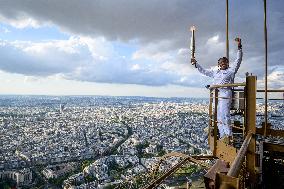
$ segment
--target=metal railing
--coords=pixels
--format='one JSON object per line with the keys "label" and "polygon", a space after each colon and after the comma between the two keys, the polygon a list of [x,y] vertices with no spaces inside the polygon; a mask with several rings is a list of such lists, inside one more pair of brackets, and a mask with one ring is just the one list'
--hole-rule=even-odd
{"label": "metal railing", "polygon": [[[284,137],[284,130],[278,130],[272,129],[270,123],[265,123],[262,128],[256,128],[256,100],[262,98],[256,98],[256,93],[268,93],[266,92],[275,93],[284,93],[283,89],[278,90],[274,89],[258,90],[256,88],[256,77],[250,76],[246,78],[246,83],[238,84],[234,84],[234,86],[244,86],[244,90],[245,110],[243,114],[244,116],[244,122],[241,127],[235,127],[233,124],[232,127],[239,130],[243,129],[243,135],[245,138],[240,149],[231,163],[229,171],[226,175],[217,173],[216,174],[215,186],[218,188],[225,188],[229,186],[233,186],[236,188],[245,188],[245,185],[254,187],[257,183],[257,170],[259,165],[256,161],[257,157],[256,146],[256,139],[255,135],[257,134],[265,136],[269,135],[272,136]],[[216,135],[217,125],[218,121],[216,119],[217,115],[215,115],[218,101],[218,90],[216,93],[216,89],[223,87],[229,87],[232,85],[220,85],[216,86],[212,86],[210,89],[209,122],[209,127],[213,128],[214,125],[214,131],[209,134],[209,138],[214,141],[214,146],[211,144],[210,146],[213,154],[218,156],[218,152],[220,146],[216,145],[217,140],[216,139]],[[266,99],[269,100],[284,100],[284,95],[283,98]],[[264,102],[265,109],[267,109],[268,104]],[[270,119],[265,115],[267,121]],[[216,108],[213,111],[213,105]],[[238,92],[243,90],[237,89]]]}
{"label": "metal railing", "polygon": [[[213,155],[229,163],[230,167],[229,171],[227,175],[216,173],[215,187],[226,188],[226,185],[224,185],[228,180],[230,184],[234,184],[235,188],[243,188],[245,184],[246,179],[246,175],[249,175],[249,180],[255,180],[255,154],[256,144],[254,135],[256,131],[255,123],[256,121],[256,76],[248,76],[245,83],[239,83],[220,85],[215,85],[210,87],[209,117],[209,134],[208,139],[210,148],[213,153]],[[241,115],[243,119],[243,123],[238,126],[231,125],[232,129],[241,131],[242,137],[244,140],[239,150],[231,145],[224,145],[222,141],[218,140],[217,133],[217,126],[218,122],[217,117],[218,99],[229,99],[227,98],[222,98],[218,96],[218,88],[234,88],[233,93],[236,91],[244,93],[243,97],[232,97],[231,100],[243,100],[243,109]],[[235,151],[236,152],[232,154],[230,153]]]}
{"label": "metal railing", "polygon": [[[210,149],[213,153],[213,157],[221,159],[229,162],[230,166],[227,174],[217,173],[216,174],[215,186],[221,188],[225,188],[229,185],[233,185],[237,188],[245,188],[245,184],[256,184],[256,169],[257,165],[256,160],[256,139],[255,134],[264,134],[264,127],[261,129],[256,128],[256,92],[262,93],[266,90],[256,90],[256,76],[248,76],[245,83],[239,83],[220,85],[214,85],[210,87],[209,118],[209,130],[208,137]],[[217,115],[218,99],[229,99],[218,96],[218,90],[225,87],[226,88],[234,88],[233,91],[244,92],[244,97],[232,97],[231,100],[238,100],[242,99],[244,102],[244,109],[242,113],[243,119],[243,123],[238,126],[231,124],[232,128],[242,131],[242,135],[244,140],[239,150],[230,145],[223,145],[218,139],[218,134],[217,123],[218,125]],[[153,178],[150,176],[144,184],[144,188],[155,188],[187,162],[191,161],[202,165],[197,159],[186,155],[182,155],[182,160],[173,167],[164,173],[158,174]],[[265,127],[266,133],[275,136],[284,136],[284,131],[275,131],[269,127]],[[229,154],[235,149],[235,153],[231,159],[227,161],[228,158],[225,153]],[[284,90],[276,90],[267,90],[267,92],[284,92]],[[169,154],[166,156],[176,156],[176,154]],[[154,171],[155,174],[158,171]]]}
{"label": "metal railing", "polygon": [[[256,130],[257,134],[260,134],[266,136],[270,135],[273,136],[277,136],[284,137],[284,130],[279,130],[273,129],[271,128],[271,124],[269,123],[269,119],[267,114],[268,114],[266,110],[263,116],[265,117],[265,121],[261,128],[257,128]],[[284,89],[271,89],[265,90],[261,89],[263,90],[257,90],[258,93],[263,93],[267,92],[272,93],[283,93],[283,97],[282,98],[278,98],[266,99],[269,101],[274,100],[283,101],[284,103]],[[265,109],[267,109],[268,106],[265,102]],[[259,98],[257,99],[263,100],[263,98]]]}
{"label": "metal railing", "polygon": [[[236,100],[236,101],[241,99],[245,101],[246,99],[246,95],[242,98],[237,98],[233,97],[233,96],[229,98],[227,97],[220,97],[218,93],[219,89],[222,88],[234,88],[233,91],[243,91],[244,93],[246,84],[245,82],[243,83],[237,83],[220,85],[216,85],[210,86],[209,110],[209,117],[208,142],[211,150],[216,157],[217,150],[218,132],[217,126],[219,122],[217,119],[218,115],[217,114],[218,104],[218,100],[221,99],[227,99]],[[245,133],[244,127],[239,127],[232,125],[231,125],[233,129],[234,128],[242,131],[243,135]],[[241,89],[237,87],[242,87],[242,89]]]}

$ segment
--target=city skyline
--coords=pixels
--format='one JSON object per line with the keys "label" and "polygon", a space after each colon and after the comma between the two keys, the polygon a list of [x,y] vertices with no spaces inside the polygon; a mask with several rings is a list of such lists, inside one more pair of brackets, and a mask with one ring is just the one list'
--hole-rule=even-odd
{"label": "city skyline", "polygon": [[[211,83],[209,79],[200,75],[194,67],[190,65],[189,60],[190,26],[195,25],[197,29],[196,34],[196,59],[206,68],[216,68],[216,63],[218,58],[225,55],[225,2],[215,1],[149,1],[87,1],[14,1],[0,1],[0,80],[0,94],[49,95],[100,95],[123,96],[191,97],[208,97],[208,92],[203,86]],[[243,39],[244,53],[244,59],[236,78],[236,82],[244,80],[246,71],[258,76],[259,88],[263,87],[264,65],[263,14],[263,2],[255,0],[249,2],[243,0],[236,2],[230,2],[230,60],[234,61],[236,49],[233,39],[236,35]],[[280,1],[268,2],[269,66],[268,70],[269,88],[283,88],[284,81],[283,50],[284,40],[282,36],[284,29],[284,14],[281,9],[284,3]]]}

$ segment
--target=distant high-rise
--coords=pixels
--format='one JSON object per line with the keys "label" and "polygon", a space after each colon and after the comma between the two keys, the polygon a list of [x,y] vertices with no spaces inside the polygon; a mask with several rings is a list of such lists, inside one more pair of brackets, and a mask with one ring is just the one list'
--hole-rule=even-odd
{"label": "distant high-rise", "polygon": [[63,113],[65,107],[64,104],[60,104],[60,113]]}
{"label": "distant high-rise", "polygon": [[86,131],[84,129],[83,132],[85,142],[85,146],[88,147],[88,142],[86,134]]}

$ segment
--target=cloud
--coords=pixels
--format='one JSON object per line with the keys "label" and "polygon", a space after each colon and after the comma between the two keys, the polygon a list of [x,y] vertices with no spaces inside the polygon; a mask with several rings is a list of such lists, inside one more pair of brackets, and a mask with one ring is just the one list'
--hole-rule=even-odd
{"label": "cloud", "polygon": [[[268,74],[267,78],[269,89],[276,89],[283,88],[284,86],[284,66],[279,66],[272,68],[272,69],[270,74]],[[260,88],[264,88],[265,86],[265,78],[262,78],[258,80],[258,85]]]}
{"label": "cloud", "polygon": [[[198,19],[202,19],[203,16],[196,13],[205,11],[209,14],[214,12],[213,7],[205,7],[203,3],[196,1],[179,0],[165,1],[160,0],[150,1],[137,1],[122,0],[112,1],[90,0],[78,1],[74,0],[62,1],[51,0],[47,1],[41,0],[31,3],[28,1],[15,0],[13,1],[5,1],[1,2],[1,14],[6,20],[1,20],[13,23],[17,21],[27,24],[20,24],[18,25],[36,27],[41,24],[48,23],[52,23],[61,27],[75,34],[100,36],[103,35],[109,39],[118,39],[127,40],[136,39],[148,41],[160,39],[165,39],[177,37],[180,33],[180,29],[184,28],[184,34],[187,34],[187,28],[189,23],[197,23]],[[210,25],[213,25],[215,21],[211,21]],[[222,17],[217,15],[217,17]]]}
{"label": "cloud", "polygon": [[6,72],[17,73],[33,76],[46,76],[58,73],[60,72],[65,73],[72,71],[76,66],[86,63],[89,60],[84,57],[90,57],[89,53],[83,45],[77,47],[76,39],[71,39],[67,41],[54,41],[38,43],[26,42],[21,42],[17,41],[13,42],[1,41],[0,50],[0,59],[1,63],[0,68]]}
{"label": "cloud", "polygon": [[[189,57],[188,52],[190,36],[189,28],[192,24],[196,26],[196,58],[206,69],[215,66],[219,57],[225,56],[225,2],[206,0],[202,1],[190,0],[157,0],[149,1],[127,0],[106,1],[96,0],[60,0],[43,0],[31,1],[14,0],[12,1],[0,1],[0,21],[18,28],[32,27],[36,28],[47,25],[55,26],[74,37],[66,41],[55,41],[35,43],[25,42],[17,42],[11,43],[3,41],[0,48],[1,62],[0,68],[8,72],[19,73],[27,75],[47,76],[61,73],[65,78],[87,81],[118,83],[129,83],[151,85],[164,85],[173,84],[189,86],[196,86],[206,82],[189,64]],[[243,78],[245,72],[251,72],[257,74],[259,78],[263,77],[264,67],[259,66],[264,64],[263,22],[263,1],[251,0],[230,1],[230,60],[233,61],[235,54],[235,45],[233,39],[237,35],[243,39],[244,61],[239,71],[239,77]],[[280,1],[268,1],[269,62],[270,66],[279,67],[284,60],[283,46],[284,14],[281,8],[284,3]],[[137,50],[129,57],[124,58],[115,49],[111,42],[131,43],[137,46]]]}
{"label": "cloud", "polygon": [[[183,48],[187,46],[187,40],[189,40],[189,27],[196,24],[197,30],[197,42],[203,42],[213,35],[219,34],[221,40],[225,40],[225,2],[220,2],[216,0],[206,0],[202,1],[190,0],[172,0],[168,1],[160,0],[149,1],[127,0],[106,1],[96,0],[84,0],[80,1],[72,0],[51,0],[47,1],[43,0],[38,0],[32,3],[29,1],[14,0],[0,2],[1,21],[9,23],[17,27],[38,27],[45,24],[53,24],[75,35],[83,35],[96,37],[103,36],[109,40],[120,40],[125,41],[136,40],[142,43],[154,43],[167,40],[171,42],[171,48]],[[241,0],[230,2],[230,39],[237,35],[239,35],[249,42],[248,45],[255,44],[262,44],[263,34],[263,4],[257,0],[248,1]],[[269,2],[269,20],[274,32],[280,37],[283,32],[283,27],[279,23],[283,22],[283,13],[279,8],[284,3],[274,2]],[[273,43],[277,41],[272,37]]]}
{"label": "cloud", "polygon": [[134,60],[139,59],[146,59],[161,62],[161,61],[165,61],[172,58],[171,55],[171,53],[172,49],[170,48],[171,44],[171,42],[169,41],[161,41],[157,43],[150,43],[144,46],[140,47],[140,49],[134,53],[132,57]]}
{"label": "cloud", "polygon": [[47,23],[45,24],[40,24],[37,20],[32,18],[25,14],[21,15],[20,15],[16,18],[7,18],[9,17],[0,16],[0,20],[5,23],[9,23],[12,26],[16,28],[21,29],[28,27],[38,28],[42,26],[43,25],[48,25]]}
{"label": "cloud", "polygon": [[189,82],[189,76],[188,72],[182,72],[178,70],[186,70],[191,71],[188,65],[178,64],[173,63],[175,55],[169,59],[149,59],[147,63],[146,58],[138,58],[134,60],[131,57],[119,56],[111,44],[111,43],[102,38],[71,37],[67,40],[56,40],[44,42],[36,42],[18,41],[10,42],[1,40],[0,49],[0,69],[12,73],[22,74],[28,76],[25,80],[29,81],[31,79],[35,80],[35,77],[58,77],[71,80],[86,81],[102,83],[135,84],[155,86],[171,85],[172,84],[187,86],[193,86],[195,82]]}
{"label": "cloud", "polygon": [[[118,54],[112,43],[103,38],[71,37],[67,40],[56,40],[44,42],[28,42],[18,41],[10,42],[1,40],[0,49],[0,60],[2,63],[0,69],[7,72],[23,74],[29,76],[28,79],[37,77],[58,77],[70,80],[85,81],[101,83],[134,84],[154,86],[177,85],[191,87],[200,87],[211,83],[208,78],[201,76],[194,67],[189,64],[189,53],[188,49],[184,49],[170,50],[162,56],[156,56],[159,54],[158,47],[161,44],[153,44],[140,48],[128,57],[122,56]],[[221,50],[223,42],[219,42],[218,36],[211,36],[206,42],[202,50],[212,56]],[[242,79],[244,79],[245,67],[242,65],[240,73]],[[209,66],[202,63],[205,68],[215,68],[215,64],[209,63]],[[248,59],[249,62],[258,62],[261,57]],[[256,67],[254,71],[258,72],[260,68]]]}

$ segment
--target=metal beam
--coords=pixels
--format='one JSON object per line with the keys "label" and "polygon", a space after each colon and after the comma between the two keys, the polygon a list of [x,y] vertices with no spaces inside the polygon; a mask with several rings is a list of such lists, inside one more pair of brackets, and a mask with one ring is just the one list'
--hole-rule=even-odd
{"label": "metal beam", "polygon": [[226,0],[226,56],[228,59],[229,61],[229,4],[228,0]]}
{"label": "metal beam", "polygon": [[218,159],[214,165],[210,168],[204,176],[204,180],[205,186],[206,188],[210,188],[210,186],[212,186],[216,179],[216,174],[218,173],[222,173],[226,174],[228,172],[229,168],[229,163],[225,161]]}
{"label": "metal beam", "polygon": [[266,129],[268,120],[267,113],[267,77],[268,73],[267,69],[268,65],[268,53],[267,36],[267,26],[266,11],[267,13],[266,8],[266,0],[262,1],[264,2],[264,33],[265,49],[265,121],[264,136],[266,136]]}
{"label": "metal beam", "polygon": [[[271,129],[271,123],[269,123],[267,124],[266,133],[268,135],[275,136],[284,137],[284,130],[277,130]],[[256,133],[259,134],[264,135],[264,124],[263,122],[262,127],[258,128],[256,128]]]}
{"label": "metal beam", "polygon": [[264,142],[263,145],[263,150],[266,151],[273,151],[280,152],[284,153],[284,145],[278,144],[268,143]]}
{"label": "metal beam", "polygon": [[162,175],[157,179],[155,180],[145,187],[142,189],[152,189],[157,187],[158,186],[167,178],[172,174],[177,171],[180,167],[189,161],[190,162],[196,163],[208,169],[209,167],[208,165],[201,162],[202,161],[197,160],[194,158],[190,156],[188,156],[188,157],[184,159],[180,162],[174,166],[172,168]]}
{"label": "metal beam", "polygon": [[216,156],[217,146],[217,132],[218,134],[217,125],[217,120],[218,122],[217,118],[218,114],[217,116],[218,112],[217,114],[218,102],[218,90],[217,88],[213,91],[215,92],[214,96],[215,94],[214,104],[215,102],[214,111],[214,123],[213,138],[213,150],[211,148],[212,153],[213,152],[213,156]]}
{"label": "metal beam", "polygon": [[227,87],[233,87],[246,86],[246,85],[245,81],[244,83],[233,83],[229,84],[215,85],[210,86],[209,90],[210,89],[218,88]]}
{"label": "metal beam", "polygon": [[241,168],[243,162],[247,153],[248,148],[252,138],[252,133],[249,133],[246,137],[238,153],[229,170],[227,175],[233,177],[238,177],[239,172]]}
{"label": "metal beam", "polygon": [[[246,107],[247,105],[246,112],[245,133],[252,133],[252,135],[255,135],[256,131],[256,80],[256,76],[248,76],[246,79],[247,86],[246,87],[246,97],[247,95],[246,102]],[[256,144],[255,137],[253,137],[248,147],[248,151],[246,160],[247,166],[247,170],[249,173],[249,183],[253,185],[256,181],[256,153],[255,155],[256,149]]]}
{"label": "metal beam", "polygon": [[[284,92],[284,89],[267,89],[266,91],[269,92]],[[257,90],[257,92],[265,92],[265,90],[261,89]]]}
{"label": "metal beam", "polygon": [[208,122],[209,120],[208,127],[208,140],[209,148],[212,149],[210,148],[211,144],[211,139],[210,141],[211,137],[211,131],[213,127],[212,126],[212,121],[213,117],[212,112],[213,96],[213,92],[210,90],[209,105],[209,118]]}
{"label": "metal beam", "polygon": [[215,188],[222,189],[239,189],[240,187],[240,179],[238,178],[233,177],[226,175],[222,173],[217,173],[216,175]]}

